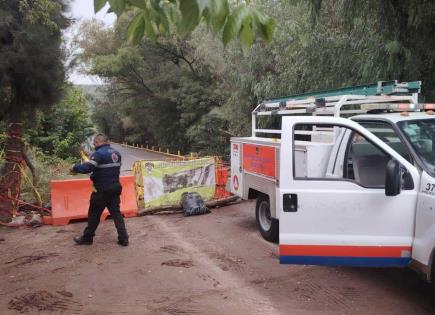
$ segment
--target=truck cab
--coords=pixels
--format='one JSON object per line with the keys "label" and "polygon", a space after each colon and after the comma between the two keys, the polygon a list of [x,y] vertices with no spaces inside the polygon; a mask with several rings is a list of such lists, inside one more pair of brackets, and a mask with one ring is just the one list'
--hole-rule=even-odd
{"label": "truck cab", "polygon": [[[433,104],[417,104],[415,95],[385,96],[359,96],[343,95],[326,98],[327,104],[319,107],[315,100],[291,100],[286,102],[286,107],[278,105],[279,111],[285,111],[281,121],[281,129],[270,131],[279,137],[257,137],[258,133],[266,134],[266,130],[256,128],[252,137],[232,139],[233,144],[240,146],[239,162],[231,173],[239,178],[237,193],[244,199],[258,197],[256,210],[257,224],[264,238],[275,241],[279,238],[280,262],[284,264],[306,264],[384,267],[400,267],[411,266],[423,272],[430,281],[435,273],[433,265],[435,242],[435,142],[435,117],[432,112]],[[346,102],[350,103],[351,119],[344,118]],[[301,109],[311,112],[314,104],[314,115],[303,114]]]}
{"label": "truck cab", "polygon": [[353,120],[357,122],[371,132],[396,151],[416,168],[419,174],[417,186],[417,199],[415,215],[414,236],[412,247],[412,266],[426,275],[428,280],[434,280],[435,272],[434,268],[435,242],[435,117],[430,110],[427,112],[410,112],[379,115],[362,115],[354,117]]}

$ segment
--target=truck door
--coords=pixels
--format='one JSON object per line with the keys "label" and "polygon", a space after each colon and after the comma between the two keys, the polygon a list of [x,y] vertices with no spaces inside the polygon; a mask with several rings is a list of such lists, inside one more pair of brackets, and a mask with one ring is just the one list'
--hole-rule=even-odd
{"label": "truck door", "polygon": [[242,143],[238,141],[231,139],[231,178],[230,187],[231,193],[240,197],[243,197],[243,182],[244,180],[242,170]]}
{"label": "truck door", "polygon": [[[282,135],[279,202],[280,210],[280,263],[288,264],[337,265],[382,267],[391,266],[405,266],[410,262],[414,232],[415,211],[417,198],[418,172],[412,165],[390,147],[363,127],[348,119],[332,117],[283,117]],[[400,162],[401,192],[394,196],[386,196],[385,184],[386,178],[386,167],[391,160]],[[309,141],[298,141],[298,130],[315,130],[319,127],[334,130],[329,141],[324,136],[319,143],[314,133]],[[314,172],[304,172],[295,169],[301,157],[313,164],[306,166],[308,170],[314,165],[322,165],[319,161],[328,160],[328,166]],[[303,155],[320,151],[311,149],[317,146],[331,148],[322,150],[323,154],[307,157]]]}
{"label": "truck door", "polygon": [[[413,254],[413,258],[425,266],[431,266],[432,261],[431,260],[435,243],[435,179],[429,175],[426,171],[422,171],[420,190],[418,198],[416,218],[415,238]],[[426,270],[426,273],[430,273],[432,270]],[[430,276],[434,277],[434,273]]]}

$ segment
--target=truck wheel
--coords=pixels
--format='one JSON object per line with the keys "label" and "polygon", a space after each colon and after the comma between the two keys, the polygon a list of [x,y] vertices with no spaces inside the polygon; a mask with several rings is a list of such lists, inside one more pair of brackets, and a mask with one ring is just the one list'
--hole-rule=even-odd
{"label": "truck wheel", "polygon": [[268,241],[273,242],[278,242],[279,238],[279,221],[276,219],[271,217],[270,205],[269,196],[262,194],[257,198],[256,207],[256,218],[257,226],[263,238]]}

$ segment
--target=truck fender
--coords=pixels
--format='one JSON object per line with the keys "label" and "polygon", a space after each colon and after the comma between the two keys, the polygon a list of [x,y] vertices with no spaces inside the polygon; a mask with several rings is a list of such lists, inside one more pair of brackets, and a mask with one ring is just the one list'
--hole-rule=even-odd
{"label": "truck fender", "polygon": [[248,198],[249,200],[258,198],[262,193],[260,191],[250,188],[248,194]]}
{"label": "truck fender", "polygon": [[244,183],[243,195],[243,199],[251,199],[258,198],[262,194],[269,196],[271,210],[270,208],[272,218],[279,218],[278,214],[276,210],[276,182],[270,179],[250,174],[245,174]]}

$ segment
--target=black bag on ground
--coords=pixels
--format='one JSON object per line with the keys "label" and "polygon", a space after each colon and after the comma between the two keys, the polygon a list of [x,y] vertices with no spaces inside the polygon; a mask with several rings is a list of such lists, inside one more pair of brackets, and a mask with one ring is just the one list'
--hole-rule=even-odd
{"label": "black bag on ground", "polygon": [[200,195],[195,192],[187,193],[188,192],[184,193],[183,192],[181,204],[183,209],[183,212],[184,216],[189,216],[210,213],[210,210],[206,207],[204,202]]}

